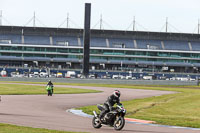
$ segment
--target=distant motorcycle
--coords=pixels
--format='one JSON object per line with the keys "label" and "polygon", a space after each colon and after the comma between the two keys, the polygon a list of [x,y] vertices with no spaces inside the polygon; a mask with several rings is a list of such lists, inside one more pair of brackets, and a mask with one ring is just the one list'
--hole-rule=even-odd
{"label": "distant motorcycle", "polygon": [[[118,106],[111,111],[106,114],[105,115],[102,122],[100,122],[99,114],[96,113],[96,111],[93,111],[94,116],[92,122],[93,127],[96,128],[101,128],[102,126],[102,124],[107,125],[114,127],[115,130],[120,130],[124,127],[125,123],[125,121],[124,117],[126,113],[126,111],[123,106],[124,105],[116,105]],[[97,107],[100,111],[104,110],[104,107],[101,105],[97,105]]]}
{"label": "distant motorcycle", "polygon": [[51,85],[47,85],[46,89],[48,94],[48,96],[52,96],[53,92],[53,86]]}

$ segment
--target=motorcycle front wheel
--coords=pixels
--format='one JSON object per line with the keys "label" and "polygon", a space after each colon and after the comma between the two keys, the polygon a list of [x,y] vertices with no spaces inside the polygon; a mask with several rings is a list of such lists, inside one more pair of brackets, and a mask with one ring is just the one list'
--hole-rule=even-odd
{"label": "motorcycle front wheel", "polygon": [[98,118],[97,117],[93,117],[92,122],[93,127],[96,128],[101,128],[102,126]]}
{"label": "motorcycle front wheel", "polygon": [[120,130],[124,127],[125,123],[125,121],[124,117],[120,117],[114,122],[114,126],[113,124],[115,130]]}

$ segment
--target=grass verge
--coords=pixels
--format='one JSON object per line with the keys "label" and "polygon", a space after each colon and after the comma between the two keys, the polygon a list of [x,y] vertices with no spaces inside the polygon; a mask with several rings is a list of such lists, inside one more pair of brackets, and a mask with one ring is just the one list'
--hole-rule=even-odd
{"label": "grass verge", "polygon": [[[57,82],[53,82],[54,85],[64,85],[79,86],[89,86],[93,87],[91,86],[100,87],[104,87],[119,88],[131,88],[137,86],[139,88],[145,87],[145,90],[147,85],[136,85],[135,84],[133,85],[129,84],[131,85],[125,84],[127,85],[121,84],[122,85],[118,84],[103,84],[87,83],[69,83]],[[150,87],[154,87],[154,89],[155,90],[156,88],[155,87],[159,87],[172,88],[189,88],[196,89],[194,88],[198,89],[200,88],[199,86],[183,85],[148,85]],[[47,84],[47,82],[37,82],[21,81],[0,81],[0,83],[17,83],[32,84]]]}
{"label": "grass verge", "polygon": [[0,123],[0,133],[74,133],[76,132],[62,131],[50,130],[46,129],[36,128],[27,127],[12,125],[8,124],[4,124]]}
{"label": "grass verge", "polygon": [[[171,91],[175,91],[180,93],[151,97],[149,98],[130,100],[132,101],[126,101],[122,102],[127,110],[127,112],[126,117],[133,118],[149,120],[156,121],[157,124],[169,125],[182,126],[187,127],[200,128],[200,90],[195,87],[190,86],[189,88],[184,88],[177,86],[169,86],[171,87],[163,86],[133,86],[125,85],[121,86],[117,85],[119,86],[115,86],[116,87],[139,89],[158,90]],[[96,106],[86,106],[88,107],[84,107],[78,108],[84,111],[85,113],[92,114],[93,109],[94,110],[98,111]],[[115,85],[107,85],[113,87]]]}
{"label": "grass verge", "polygon": [[[0,87],[0,95],[30,95],[43,94],[47,94],[45,87],[46,86],[29,85],[12,84],[2,84],[1,82]],[[100,92],[100,91],[85,89],[72,88],[58,87],[54,87],[54,94],[72,94],[89,93],[95,93]]]}

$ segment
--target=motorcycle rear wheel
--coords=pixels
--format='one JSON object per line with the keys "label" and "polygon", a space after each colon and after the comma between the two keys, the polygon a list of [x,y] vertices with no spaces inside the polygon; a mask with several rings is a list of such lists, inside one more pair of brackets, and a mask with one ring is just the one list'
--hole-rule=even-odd
{"label": "motorcycle rear wheel", "polygon": [[93,117],[92,122],[93,127],[96,128],[101,128],[102,127],[101,123],[97,117]]}
{"label": "motorcycle rear wheel", "polygon": [[125,123],[125,121],[124,117],[119,117],[118,120],[115,121],[113,126],[114,126],[115,131],[116,130],[120,130],[124,127]]}

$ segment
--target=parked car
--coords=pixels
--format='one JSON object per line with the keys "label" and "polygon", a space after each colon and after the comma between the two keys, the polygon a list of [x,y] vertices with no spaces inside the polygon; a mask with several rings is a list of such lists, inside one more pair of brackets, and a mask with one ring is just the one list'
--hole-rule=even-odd
{"label": "parked car", "polygon": [[195,78],[191,78],[188,80],[192,81],[196,81],[196,79]]}
{"label": "parked car", "polygon": [[121,77],[118,75],[113,75],[112,78],[115,79],[119,79]]}
{"label": "parked car", "polygon": [[39,76],[39,72],[34,72],[33,75],[34,73],[34,78],[38,78]]}
{"label": "parked car", "polygon": [[34,77],[34,74],[33,73],[29,73],[29,77],[32,78]]}
{"label": "parked car", "polygon": [[126,79],[132,79],[132,76],[126,76]]}
{"label": "parked car", "polygon": [[136,77],[132,77],[132,80],[136,80],[137,78]]}
{"label": "parked car", "polygon": [[10,73],[11,77],[19,77],[16,75],[19,75],[19,72],[12,72]]}
{"label": "parked car", "polygon": [[67,71],[66,75],[65,73],[65,78],[76,78],[76,74],[75,71]]}
{"label": "parked car", "polygon": [[2,69],[1,73],[0,73],[2,77],[7,77],[7,71],[3,70]]}
{"label": "parked car", "polygon": [[95,75],[94,74],[90,74],[89,77],[90,78],[95,79]]}
{"label": "parked car", "polygon": [[48,73],[44,72],[40,72],[39,76],[42,78],[46,78],[49,77]]}
{"label": "parked car", "polygon": [[62,73],[58,72],[56,76],[58,78],[62,78],[63,77]]}
{"label": "parked car", "polygon": [[51,78],[56,78],[57,76],[57,74],[53,74],[53,73],[48,76]]}
{"label": "parked car", "polygon": [[143,76],[143,79],[146,80],[152,80],[152,76]]}

